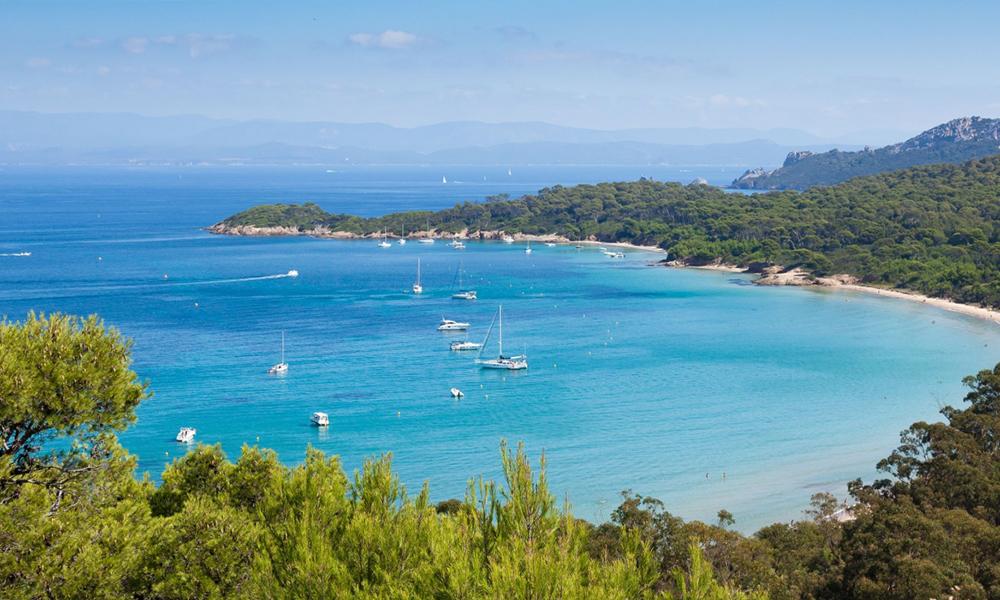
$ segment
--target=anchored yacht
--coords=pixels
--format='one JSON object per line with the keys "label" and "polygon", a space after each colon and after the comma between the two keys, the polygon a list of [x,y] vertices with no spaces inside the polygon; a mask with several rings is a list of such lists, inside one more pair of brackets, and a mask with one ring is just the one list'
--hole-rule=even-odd
{"label": "anchored yacht", "polygon": [[466,331],[470,324],[469,323],[459,322],[453,320],[442,318],[441,324],[436,329],[440,331]]}
{"label": "anchored yacht", "polygon": [[285,361],[284,356],[284,332],[282,332],[281,351],[281,362],[271,367],[268,371],[268,373],[272,374],[283,373],[288,371],[288,365]]}
{"label": "anchored yacht", "polygon": [[422,293],[423,289],[421,284],[420,271],[420,260],[418,257],[418,263],[417,278],[416,282],[412,287],[413,293],[418,294]]}
{"label": "anchored yacht", "polygon": [[460,261],[457,273],[456,272],[457,288],[453,287],[452,299],[476,300],[477,296],[477,292],[473,290],[465,290],[462,286],[462,261]]}
{"label": "anchored yacht", "polygon": [[475,361],[481,368],[491,369],[512,370],[520,370],[529,368],[526,358],[526,353],[518,356],[504,356],[502,350],[502,306],[500,306],[494,320],[498,326],[498,342],[499,350],[497,358],[493,359],[481,359],[482,352],[486,345],[493,327],[493,322],[488,330],[478,356]]}
{"label": "anchored yacht", "polygon": [[196,434],[196,429],[194,428],[182,427],[176,437],[176,441],[183,443],[188,443],[192,442]]}
{"label": "anchored yacht", "polygon": [[315,412],[311,415],[310,420],[312,424],[321,427],[325,427],[329,425],[329,419],[327,414],[322,412]]}

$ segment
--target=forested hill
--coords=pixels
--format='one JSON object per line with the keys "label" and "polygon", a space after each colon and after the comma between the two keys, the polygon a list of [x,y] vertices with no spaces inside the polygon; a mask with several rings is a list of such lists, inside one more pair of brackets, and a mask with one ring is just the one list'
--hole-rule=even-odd
{"label": "forested hill", "polygon": [[436,232],[487,231],[532,234],[559,234],[568,238],[655,244],[670,251],[671,257],[704,263],[717,259],[740,266],[762,261],[804,268],[817,275],[845,273],[860,277],[864,283],[903,288],[969,303],[1000,305],[1000,164],[1000,155],[962,163],[929,165],[853,179],[835,186],[748,195],[726,192],[710,186],[642,181],[546,188],[536,194],[513,199],[498,197],[479,203],[467,202],[443,211],[398,213],[375,219],[325,213],[316,204],[259,206],[224,220],[215,230],[222,233],[238,233],[236,226],[282,226],[308,232],[318,228],[366,235],[381,230],[423,231],[427,222]]}
{"label": "forested hill", "polygon": [[781,189],[803,189],[818,185],[833,185],[851,178],[919,165],[938,163],[957,163],[994,154],[1000,149],[1000,119],[960,118],[940,125],[904,142],[873,150],[869,148],[856,152],[844,152],[837,150],[816,154],[806,151],[789,153],[782,168],[767,172],[761,169],[749,170],[731,184],[733,188],[766,190]]}

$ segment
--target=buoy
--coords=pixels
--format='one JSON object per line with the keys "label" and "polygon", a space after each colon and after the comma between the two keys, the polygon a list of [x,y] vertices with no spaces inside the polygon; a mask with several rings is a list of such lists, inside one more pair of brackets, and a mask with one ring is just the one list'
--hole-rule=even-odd
{"label": "buoy", "polygon": [[553,367],[555,368],[558,366],[554,363]]}
{"label": "buoy", "polygon": [[100,256],[98,260],[101,261],[102,259]]}
{"label": "buoy", "polygon": [[260,442],[259,441],[259,436],[257,436],[256,439],[256,441]]}
{"label": "buoy", "polygon": [[401,412],[397,412],[397,417],[400,417],[401,416]]}
{"label": "buoy", "polygon": [[200,305],[196,302],[195,305],[197,307]]}
{"label": "buoy", "polygon": [[164,275],[164,279],[166,279],[169,277],[166,275]]}
{"label": "buoy", "polygon": [[706,473],[706,479],[710,478],[709,477],[709,473]]}

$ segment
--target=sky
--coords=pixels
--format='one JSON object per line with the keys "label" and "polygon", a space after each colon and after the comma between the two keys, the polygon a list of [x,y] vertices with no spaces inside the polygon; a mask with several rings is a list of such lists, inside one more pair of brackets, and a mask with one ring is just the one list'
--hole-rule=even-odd
{"label": "sky", "polygon": [[829,138],[874,128],[916,132],[959,116],[1000,117],[1000,56],[995,41],[1000,2],[801,1],[789,2],[572,0],[483,2],[359,0],[318,2],[176,1],[57,2],[0,0],[0,110],[34,110],[44,112],[132,112],[153,116],[199,114],[217,118],[386,123],[404,127],[465,120],[493,122],[532,121],[599,129],[650,127],[709,127],[796,128]]}

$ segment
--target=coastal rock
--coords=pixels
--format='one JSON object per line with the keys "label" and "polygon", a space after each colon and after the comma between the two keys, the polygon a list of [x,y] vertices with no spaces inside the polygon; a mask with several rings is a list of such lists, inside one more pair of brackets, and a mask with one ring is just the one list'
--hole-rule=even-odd
{"label": "coastal rock", "polygon": [[904,142],[889,146],[885,149],[891,154],[931,148],[942,145],[988,140],[993,141],[1000,141],[1000,119],[990,119],[974,116],[955,119],[926,131]]}
{"label": "coastal rock", "polygon": [[740,188],[751,189],[755,187],[758,180],[766,177],[772,173],[762,168],[758,167],[759,168],[749,169],[742,175],[731,183],[731,187]]}
{"label": "coastal rock", "polygon": [[787,270],[778,264],[764,269],[760,277],[752,282],[758,285],[775,286],[802,286],[815,285],[816,283],[813,277],[807,272],[800,268],[795,268]]}
{"label": "coastal rock", "polygon": [[708,182],[704,178],[698,177],[696,179],[692,181],[689,185],[696,186],[704,185],[708,185]]}

